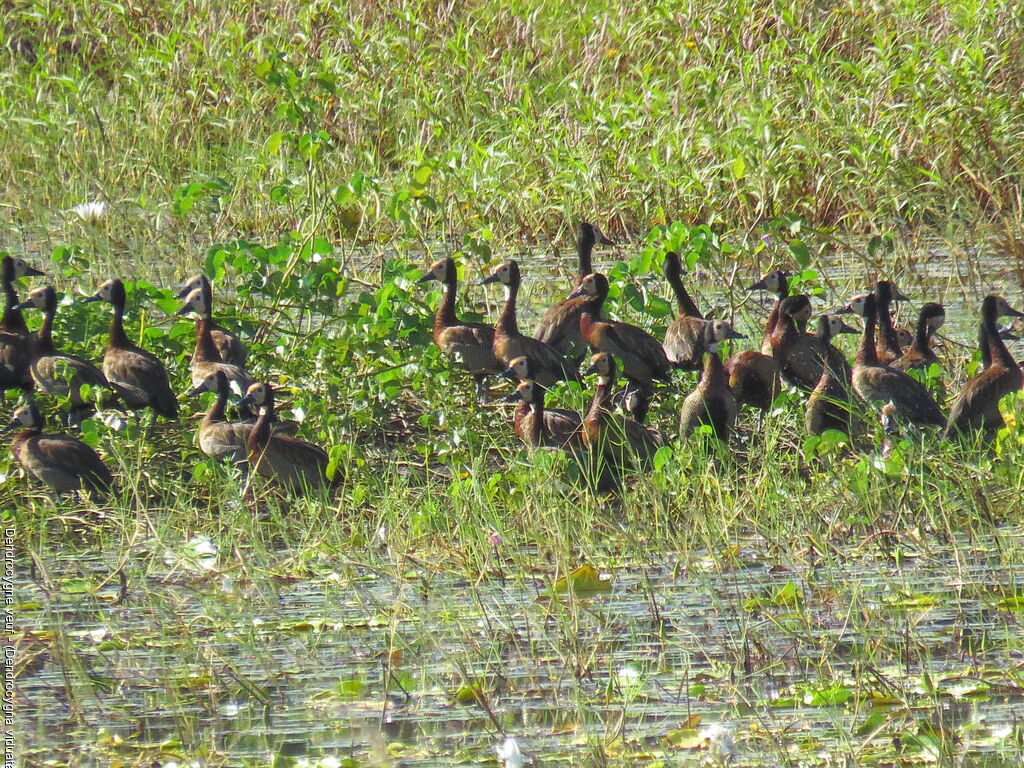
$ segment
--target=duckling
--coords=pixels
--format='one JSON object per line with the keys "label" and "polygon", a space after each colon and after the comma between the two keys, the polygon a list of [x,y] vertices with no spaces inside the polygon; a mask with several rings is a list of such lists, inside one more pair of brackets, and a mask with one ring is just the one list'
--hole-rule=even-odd
{"label": "duckling", "polygon": [[126,300],[126,293],[123,282],[118,278],[104,282],[94,295],[84,298],[83,302],[105,301],[111,304],[114,310],[110,328],[108,345],[103,360],[103,370],[108,382],[123,402],[130,408],[137,410],[149,407],[152,411],[150,426],[155,425],[158,414],[170,420],[178,417],[178,405],[163,364],[151,353],[132,343],[126,335],[123,322]]}
{"label": "duckling", "polygon": [[1004,420],[997,404],[1003,396],[1021,389],[1022,385],[1021,370],[1007,349],[998,332],[996,324],[999,317],[1008,316],[1024,317],[1024,313],[1012,308],[1002,296],[988,294],[982,302],[979,341],[983,350],[987,347],[990,365],[967,382],[954,403],[945,432],[946,438],[953,434],[962,435],[979,430],[989,434],[1004,426]]}
{"label": "duckling", "polygon": [[685,437],[704,424],[711,426],[714,436],[727,443],[735,424],[738,408],[736,400],[729,386],[727,377],[718,352],[718,345],[728,339],[747,338],[734,330],[728,323],[719,321],[708,321],[704,329],[703,345],[706,349],[705,364],[698,386],[685,398],[680,415],[680,434]]}
{"label": "duckling", "polygon": [[583,445],[591,456],[599,460],[599,465],[613,469],[616,473],[622,469],[636,468],[643,469],[648,466],[660,444],[656,434],[637,421],[614,411],[612,404],[612,390],[616,380],[617,368],[614,358],[605,351],[593,355],[585,375],[598,373],[598,381],[591,404],[582,422],[581,435]]}
{"label": "duckling", "polygon": [[818,435],[829,429],[835,429],[851,435],[853,423],[848,404],[850,393],[849,367],[844,356],[830,342],[836,332],[855,332],[836,316],[822,315],[818,321],[817,343],[819,357],[824,362],[821,376],[808,400],[805,412],[805,426],[809,434]]}
{"label": "duckling", "polygon": [[749,405],[767,413],[781,390],[779,365],[771,356],[752,350],[744,350],[729,357],[723,366],[728,379],[729,387],[733,394],[738,406]]}
{"label": "duckling", "polygon": [[83,488],[101,497],[109,495],[113,485],[113,476],[108,468],[92,448],[77,438],[68,435],[43,433],[44,419],[37,406],[33,402],[16,408],[4,433],[21,428],[12,438],[12,453],[20,465],[31,475],[54,490],[57,494],[76,493]]}
{"label": "duckling", "polygon": [[263,477],[276,481],[285,487],[295,491],[307,488],[321,488],[330,484],[326,475],[329,462],[328,454],[321,448],[311,443],[297,438],[274,435],[271,428],[274,417],[274,391],[268,383],[260,382],[251,385],[241,401],[247,405],[258,407],[261,412],[246,441],[246,450],[250,465]]}
{"label": "duckling", "polygon": [[230,389],[228,378],[222,370],[214,370],[198,385],[189,392],[189,396],[195,396],[208,391],[215,392],[217,396],[204,416],[197,433],[199,447],[205,455],[218,459],[230,458],[233,463],[239,464],[247,459],[247,441],[254,425],[241,422],[229,422],[226,417],[226,406]]}
{"label": "duckling", "polygon": [[938,359],[929,343],[930,338],[945,323],[945,312],[941,303],[929,302],[922,306],[919,314],[916,332],[912,343],[901,356],[890,364],[893,368],[904,371],[929,367],[933,363],[938,363]]}
{"label": "duckling", "polygon": [[487,403],[489,393],[486,381],[487,375],[499,373],[505,366],[495,357],[493,349],[495,332],[494,328],[482,323],[462,321],[456,316],[455,307],[457,288],[457,270],[453,258],[443,258],[434,262],[428,272],[418,279],[419,284],[435,279],[444,285],[443,299],[437,310],[433,330],[434,343],[450,361],[457,364],[471,374],[475,381],[478,400],[482,403]]}
{"label": "duckling", "polygon": [[517,357],[526,356],[530,359],[536,381],[543,387],[549,387],[561,380],[581,381],[578,370],[551,346],[537,339],[523,335],[518,329],[516,303],[521,281],[520,271],[516,261],[507,261],[499,266],[490,276],[483,280],[483,285],[499,282],[505,285],[506,298],[504,307],[495,329],[493,350],[495,358],[506,364]]}
{"label": "duckling", "polygon": [[878,316],[878,338],[876,342],[876,350],[879,361],[883,364],[887,364],[899,359],[902,355],[902,349],[893,325],[890,313],[890,306],[893,301],[905,301],[909,298],[901,293],[892,281],[882,280],[876,283],[875,291],[876,305]]}
{"label": "duckling", "polygon": [[32,341],[26,324],[20,310],[18,298],[14,283],[19,277],[40,276],[44,273],[28,265],[24,260],[6,255],[0,260],[0,280],[5,296],[5,308],[0,324],[0,392],[9,389],[20,389],[27,394],[31,392],[33,383],[30,367]]}
{"label": "duckling", "polygon": [[[212,286],[205,274],[199,274],[187,280],[182,288],[175,297],[179,299],[186,299],[194,290],[201,290],[206,298],[208,315],[206,324],[218,353],[221,361],[244,370],[247,357],[247,352],[245,347],[237,336],[229,332],[212,320],[209,314],[212,310]],[[197,318],[197,324],[196,334],[199,335],[199,323],[202,318]]]}
{"label": "duckling", "polygon": [[682,268],[679,254],[671,251],[666,253],[664,263],[664,274],[674,293],[677,301],[677,318],[666,330],[663,346],[668,360],[677,367],[688,370],[700,370],[702,360],[705,350],[703,344],[706,321],[686,290],[681,280]]}
{"label": "duckling", "polygon": [[581,419],[576,412],[565,409],[550,408],[545,407],[545,389],[534,381],[526,379],[521,381],[514,392],[503,399],[510,402],[518,401],[513,422],[515,432],[524,444],[533,447],[543,446],[571,450],[579,447]]}
{"label": "duckling", "polygon": [[186,298],[184,304],[175,314],[179,316],[194,311],[197,315],[196,328],[196,344],[190,365],[192,386],[197,388],[212,373],[219,371],[223,373],[229,382],[237,387],[240,394],[246,390],[255,380],[241,367],[223,361],[213,336],[211,313],[212,297],[208,280],[205,285],[190,292]]}
{"label": "duckling", "polygon": [[918,426],[944,426],[946,421],[934,400],[923,385],[904,372],[881,364],[877,355],[875,333],[875,326],[878,316],[875,294],[868,294],[857,299],[858,313],[864,316],[864,329],[851,378],[853,389],[861,399],[869,404],[892,402],[899,419],[908,421]]}
{"label": "duckling", "polygon": [[607,352],[622,361],[624,375],[639,395],[635,417],[640,424],[645,422],[653,392],[654,381],[671,382],[672,367],[660,342],[646,331],[636,326],[622,322],[601,320],[601,311],[608,294],[609,286],[607,278],[602,273],[591,273],[569,297],[586,296],[588,300],[580,317],[581,334],[595,352]]}
{"label": "duckling", "polygon": [[[761,352],[767,356],[772,356],[771,337],[779,321],[781,305],[782,301],[789,296],[789,274],[782,270],[775,270],[767,274],[747,288],[748,292],[765,291],[774,294],[776,298],[765,324]],[[807,320],[803,320],[803,326],[799,327],[800,332],[805,332]]]}
{"label": "duckling", "polygon": [[57,308],[57,293],[51,285],[30,290],[27,300],[16,306],[20,310],[34,308],[43,311],[43,321],[36,336],[30,361],[30,371],[36,386],[45,393],[70,399],[72,416],[81,418],[91,410],[91,404],[83,401],[80,387],[87,385],[96,388],[109,389],[108,381],[100,369],[91,363],[77,356],[58,351],[53,343],[52,330]]}
{"label": "duckling", "polygon": [[[587,354],[587,346],[580,334],[579,325],[579,317],[586,300],[584,296],[571,299],[563,299],[549,308],[537,326],[534,334],[535,338],[548,344],[567,359],[578,365]],[[604,235],[596,225],[584,222],[579,225],[577,241],[578,271],[573,283],[574,288],[578,286],[584,277],[592,272],[592,252],[595,244],[615,245],[615,243]]]}

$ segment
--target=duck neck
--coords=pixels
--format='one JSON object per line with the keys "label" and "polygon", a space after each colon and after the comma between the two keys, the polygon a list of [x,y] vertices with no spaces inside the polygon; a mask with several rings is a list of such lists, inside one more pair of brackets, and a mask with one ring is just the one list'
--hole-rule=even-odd
{"label": "duck neck", "polygon": [[5,305],[2,323],[4,329],[12,333],[27,334],[28,330],[22,315],[21,311],[15,308],[18,302],[17,294],[12,281],[5,277],[3,281],[3,288],[5,295]]}
{"label": "duck neck", "polygon": [[49,309],[44,311],[42,324],[37,333],[35,349],[36,354],[41,357],[52,354],[55,351],[52,339],[52,329],[55,317],[55,310]]}
{"label": "duck neck", "polygon": [[679,315],[703,319],[703,316],[686,290],[681,279],[678,275],[672,275],[669,281],[677,302]]}
{"label": "duck neck", "polygon": [[589,274],[593,273],[592,260],[592,252],[594,245],[594,241],[593,237],[581,236],[578,246],[578,267],[576,283],[577,285]]}
{"label": "duck neck", "polygon": [[226,406],[228,398],[228,388],[225,381],[225,386],[219,386],[217,392],[217,397],[211,405],[204,418],[204,422],[208,424],[226,421]]}
{"label": "duck neck", "polygon": [[519,288],[519,280],[514,278],[510,282],[506,287],[506,298],[503,310],[498,321],[497,330],[506,336],[517,336],[519,333],[517,322],[516,301]]}
{"label": "duck neck", "polygon": [[247,447],[250,453],[262,450],[269,443],[272,431],[272,424],[274,417],[274,405],[272,397],[268,394],[268,398],[262,407],[256,422],[251,431],[247,441]]}
{"label": "duck neck", "polygon": [[929,341],[930,331],[927,316],[922,312],[918,319],[913,347],[918,354],[926,356],[929,352]]}
{"label": "duck neck", "polygon": [[888,297],[884,296],[877,300],[876,308],[878,315],[878,322],[879,334],[887,352],[898,357],[901,353],[895,330],[889,311],[890,301]]}
{"label": "duck neck", "polygon": [[864,328],[860,344],[855,361],[857,365],[872,366],[878,366],[878,359],[875,344],[875,326],[877,314],[874,310],[865,314],[864,319]]}
{"label": "duck neck", "polygon": [[579,325],[580,329],[580,334],[585,341],[592,346],[591,341],[595,331],[598,320],[598,316],[594,312],[590,304],[588,304],[580,315]]}
{"label": "duck neck", "polygon": [[1012,369],[1016,367],[1016,363],[999,334],[994,311],[988,311],[983,313],[980,332],[983,354],[987,345],[988,353],[988,361],[986,366],[997,364],[1003,367]]}
{"label": "duck neck", "polygon": [[720,388],[728,385],[728,378],[725,372],[720,355],[717,351],[709,351],[707,354],[704,367],[701,378],[700,384],[704,389],[713,388]]}
{"label": "duck neck", "polygon": [[133,346],[125,331],[123,322],[124,308],[123,302],[114,303],[114,310],[109,333],[109,347],[114,348],[124,348]]}
{"label": "duck neck", "polygon": [[198,362],[222,362],[220,354],[215,345],[212,334],[212,319],[208,316],[201,316],[197,318],[195,327],[196,333],[196,344],[193,359]]}
{"label": "duck neck", "polygon": [[545,406],[543,393],[539,393],[531,406],[533,417],[533,421],[530,425],[530,429],[529,440],[532,445],[541,445],[546,435],[546,431],[544,421]]}
{"label": "duck neck", "polygon": [[606,415],[610,409],[612,396],[612,384],[611,377],[606,377],[602,376],[599,380],[594,392],[590,407],[588,411],[586,419],[589,424],[600,427],[603,423]]}
{"label": "duck neck", "polygon": [[455,306],[457,290],[457,278],[452,268],[445,281],[442,301],[438,309],[435,321],[435,329],[441,329],[455,325],[457,322],[455,311]]}

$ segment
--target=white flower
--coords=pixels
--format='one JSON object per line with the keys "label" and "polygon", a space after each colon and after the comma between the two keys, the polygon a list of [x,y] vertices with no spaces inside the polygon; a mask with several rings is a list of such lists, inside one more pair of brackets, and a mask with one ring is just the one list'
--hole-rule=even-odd
{"label": "white flower", "polygon": [[108,207],[104,201],[91,201],[74,206],[71,210],[76,215],[83,221],[90,223],[94,223],[106,218]]}
{"label": "white flower", "polygon": [[504,768],[522,768],[523,760],[519,747],[515,739],[508,737],[501,746],[495,748],[498,758],[502,761]]}

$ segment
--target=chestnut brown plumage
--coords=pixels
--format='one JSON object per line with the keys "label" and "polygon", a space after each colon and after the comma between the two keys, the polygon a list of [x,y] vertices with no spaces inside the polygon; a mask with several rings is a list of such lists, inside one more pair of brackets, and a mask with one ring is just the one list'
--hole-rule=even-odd
{"label": "chestnut brown plumage", "polygon": [[[247,354],[245,347],[236,335],[226,330],[211,318],[207,316],[206,323],[214,345],[222,362],[245,369]],[[187,280],[182,288],[175,296],[179,299],[184,299],[196,290],[201,290],[207,299],[208,314],[212,312],[212,286],[205,274],[199,274]],[[199,319],[197,319],[197,337],[199,334]]]}
{"label": "chestnut brown plumage", "polygon": [[150,408],[152,412],[151,427],[155,422],[158,414],[169,419],[177,419],[178,405],[174,394],[170,387],[166,370],[162,362],[151,353],[132,343],[125,332],[123,321],[126,302],[126,291],[123,283],[119,278],[105,281],[94,295],[84,298],[83,302],[104,301],[113,305],[113,317],[110,328],[108,344],[103,361],[103,370],[108,382],[118,396],[129,408],[136,409]]}
{"label": "chestnut brown plumage", "polygon": [[12,415],[12,419],[4,432],[20,429],[12,438],[12,452],[16,460],[27,472],[59,494],[72,493],[85,489],[101,497],[107,497],[113,485],[113,475],[93,449],[82,441],[69,435],[43,433],[44,420],[36,405],[31,403],[17,407]]}
{"label": "chestnut brown plumage", "polygon": [[660,443],[655,433],[644,427],[641,423],[614,410],[612,403],[612,390],[616,380],[617,368],[614,358],[606,352],[600,352],[592,357],[586,374],[597,373],[598,379],[591,404],[582,422],[581,434],[583,446],[600,467],[610,468],[615,474],[624,469],[643,469],[648,466]]}
{"label": "chestnut brown plumage", "polygon": [[988,367],[968,381],[956,399],[950,414],[945,435],[964,435],[980,430],[987,436],[1004,425],[1004,420],[998,406],[999,402],[1005,395],[1020,390],[1022,386],[1021,370],[1007,349],[999,333],[996,323],[999,317],[1011,315],[1021,317],[1023,313],[1011,307],[1003,296],[989,295],[982,301],[979,341],[991,361]]}
{"label": "chestnut brown plumage", "polygon": [[852,390],[848,373],[849,367],[844,356],[830,342],[836,330],[836,322],[841,328],[840,332],[854,332],[837,317],[824,315],[819,317],[816,342],[819,356],[823,363],[822,373],[808,400],[805,412],[805,426],[809,434],[818,435],[832,428],[852,435],[853,422],[849,405]]}
{"label": "chestnut brown plumage", "polygon": [[443,297],[436,314],[433,329],[433,342],[451,362],[467,371],[475,381],[478,400],[485,403],[488,399],[487,376],[501,372],[505,365],[495,357],[493,349],[495,329],[487,324],[459,320],[455,311],[458,280],[455,262],[450,258],[443,258],[434,262],[428,272],[418,279],[419,284],[436,279],[444,286]]}
{"label": "chestnut brown plumage", "polygon": [[175,314],[182,315],[192,312],[196,313],[196,342],[190,365],[192,387],[199,387],[210,374],[219,371],[224,374],[230,384],[234,384],[240,393],[245,391],[254,381],[252,376],[241,366],[229,363],[223,360],[213,334],[213,323],[211,315],[212,301],[211,289],[208,280],[204,284],[190,292],[186,297],[183,305]]}
{"label": "chestnut brown plumage", "polygon": [[666,253],[664,263],[664,274],[672,289],[677,303],[677,317],[666,330],[663,346],[668,360],[679,368],[687,370],[700,370],[705,350],[704,341],[706,321],[682,283],[682,267],[679,254],[671,251]]}
{"label": "chestnut brown plumage", "polygon": [[880,363],[887,364],[899,359],[902,355],[902,350],[890,314],[890,307],[893,301],[904,301],[909,300],[898,289],[892,281],[882,280],[876,283],[875,290],[876,308],[878,315],[878,335],[876,341],[876,353]]}
{"label": "chestnut brown plumage", "polygon": [[930,338],[945,323],[945,311],[941,304],[930,302],[921,307],[912,344],[906,350],[899,358],[891,363],[891,367],[904,371],[929,367],[933,363],[938,363],[938,359],[930,345]]}
{"label": "chestnut brown plumage", "polygon": [[780,372],[778,364],[773,357],[754,350],[744,350],[730,356],[725,362],[723,367],[728,378],[728,384],[736,400],[738,406],[748,405],[766,412],[770,410],[773,402],[781,390]]}
{"label": "chestnut brown plumage", "polygon": [[32,351],[32,340],[20,310],[15,284],[18,278],[28,276],[42,276],[42,272],[30,266],[22,259],[4,255],[0,261],[0,283],[3,287],[5,304],[3,315],[0,319],[0,393],[9,389],[19,389],[27,394],[33,389],[33,381],[30,369],[30,363]]}
{"label": "chestnut brown plumage", "polygon": [[[580,333],[579,316],[586,301],[584,297],[562,299],[548,309],[535,329],[534,337],[552,346],[557,352],[578,365],[587,354],[587,346]],[[592,252],[595,244],[614,245],[613,241],[604,236],[598,227],[589,223],[584,222],[579,225],[577,241],[578,270],[573,282],[574,289],[592,270]]]}
{"label": "chestnut brown plumage", "polygon": [[576,412],[565,409],[547,408],[545,404],[545,389],[530,378],[521,381],[514,392],[503,399],[512,402],[517,402],[513,423],[516,434],[526,445],[534,447],[548,447],[572,450],[579,449],[581,438],[580,434],[581,418]]}
{"label": "chestnut brown plumage", "polygon": [[688,436],[701,425],[709,425],[716,438],[727,442],[735,425],[738,408],[736,400],[729,386],[727,377],[718,350],[718,345],[725,340],[745,337],[733,330],[728,323],[720,321],[708,321],[704,330],[703,345],[706,351],[703,371],[697,387],[685,399],[681,409],[679,430],[681,436]]}
{"label": "chestnut brown plumage", "polygon": [[581,381],[577,367],[565,358],[551,345],[521,333],[518,327],[516,302],[521,283],[521,277],[518,262],[511,260],[500,265],[483,283],[487,284],[499,282],[505,286],[506,297],[504,306],[495,329],[493,352],[495,357],[506,365],[515,358],[525,356],[530,359],[535,380],[544,387],[549,387],[561,380]]}

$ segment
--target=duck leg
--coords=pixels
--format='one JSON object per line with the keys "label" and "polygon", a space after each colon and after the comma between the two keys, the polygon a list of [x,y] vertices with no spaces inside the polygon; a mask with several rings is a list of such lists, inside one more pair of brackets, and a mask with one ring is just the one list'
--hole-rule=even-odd
{"label": "duck leg", "polygon": [[473,377],[476,383],[475,392],[476,390],[477,400],[480,405],[487,405],[489,401],[489,387],[487,383],[486,376],[481,374],[475,374]]}

